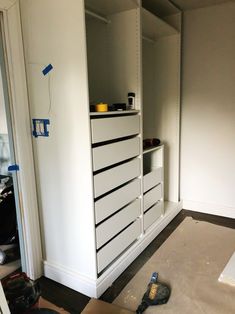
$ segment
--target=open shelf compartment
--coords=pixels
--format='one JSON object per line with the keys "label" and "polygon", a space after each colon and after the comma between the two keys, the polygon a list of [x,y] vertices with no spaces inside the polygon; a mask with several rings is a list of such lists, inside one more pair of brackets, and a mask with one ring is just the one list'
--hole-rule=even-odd
{"label": "open shelf compartment", "polygon": [[143,181],[144,193],[146,192],[155,186],[161,183],[163,186],[164,177],[163,173],[164,161],[164,146],[162,145],[157,147],[157,149],[150,150],[145,152],[143,156],[143,172],[144,176]]}

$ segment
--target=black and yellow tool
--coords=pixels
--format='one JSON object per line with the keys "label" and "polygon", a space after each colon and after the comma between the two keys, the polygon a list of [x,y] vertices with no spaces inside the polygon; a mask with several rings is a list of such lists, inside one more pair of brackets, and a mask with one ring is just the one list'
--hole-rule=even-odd
{"label": "black and yellow tool", "polygon": [[148,285],[147,290],[144,295],[141,303],[138,307],[136,311],[137,314],[140,314],[144,312],[149,306],[158,305],[164,304],[167,303],[170,296],[170,288],[166,285],[158,282],[158,273],[154,272],[151,277],[151,279]]}

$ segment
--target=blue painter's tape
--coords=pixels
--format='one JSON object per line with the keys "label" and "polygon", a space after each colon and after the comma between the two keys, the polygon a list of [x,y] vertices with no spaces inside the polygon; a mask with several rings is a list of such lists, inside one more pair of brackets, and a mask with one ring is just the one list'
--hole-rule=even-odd
{"label": "blue painter's tape", "polygon": [[45,67],[42,71],[42,72],[44,75],[44,76],[48,74],[53,68],[53,67],[50,63],[49,65]]}
{"label": "blue painter's tape", "polygon": [[10,172],[15,171],[19,171],[19,165],[15,164],[16,165],[11,165],[8,167],[8,171]]}

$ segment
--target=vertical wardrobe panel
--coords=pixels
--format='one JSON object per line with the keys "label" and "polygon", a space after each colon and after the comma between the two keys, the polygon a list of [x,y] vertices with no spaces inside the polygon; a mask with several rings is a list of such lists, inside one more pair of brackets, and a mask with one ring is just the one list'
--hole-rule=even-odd
{"label": "vertical wardrobe panel", "polygon": [[157,130],[156,117],[158,115],[157,108],[155,104],[155,86],[152,82],[156,82],[155,65],[155,43],[146,40],[142,40],[143,58],[143,104],[144,108],[143,113],[143,138],[150,138],[157,134]]}
{"label": "vertical wardrobe panel", "polygon": [[170,36],[161,38],[156,42],[155,47],[156,58],[155,65],[155,70],[158,75],[156,80],[155,99],[155,104],[157,107],[158,114],[156,116],[156,131],[161,140],[164,142],[165,168],[165,199],[174,202],[178,202],[179,197],[178,193],[179,189],[179,133],[180,101],[180,34]]}
{"label": "vertical wardrobe panel", "polygon": [[107,84],[109,80],[108,75],[109,64],[108,43],[108,28],[106,23],[97,19],[93,18],[86,14],[86,22],[87,44],[88,72],[89,84],[89,98],[90,104],[95,104],[101,102],[109,102],[108,91],[108,84]]}
{"label": "vertical wardrobe panel", "polygon": [[140,57],[139,51],[140,43],[140,38],[139,34],[140,30],[139,15],[139,9],[134,9],[109,16],[111,22],[109,25],[109,38],[115,38],[115,40],[110,40],[109,53],[112,58],[110,58],[110,66],[109,71],[110,85],[112,88],[112,94],[110,97],[111,102],[127,102],[127,92],[136,92],[136,109],[140,108],[140,67],[139,69]]}

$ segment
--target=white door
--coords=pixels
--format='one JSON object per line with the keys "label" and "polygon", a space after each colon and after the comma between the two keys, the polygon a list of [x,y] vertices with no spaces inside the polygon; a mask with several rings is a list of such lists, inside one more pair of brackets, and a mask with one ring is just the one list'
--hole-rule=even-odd
{"label": "white door", "polygon": [[13,0],[0,0],[0,28],[1,32],[0,41],[0,51],[3,101],[5,102],[6,112],[8,119],[8,127],[10,142],[11,164],[20,170],[12,172],[16,197],[16,206],[19,230],[22,261],[22,267],[29,277],[33,279],[39,278],[42,274],[42,258],[38,208],[33,158],[32,143],[31,124],[29,112],[23,50],[19,6],[19,1]]}

